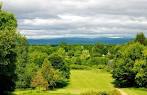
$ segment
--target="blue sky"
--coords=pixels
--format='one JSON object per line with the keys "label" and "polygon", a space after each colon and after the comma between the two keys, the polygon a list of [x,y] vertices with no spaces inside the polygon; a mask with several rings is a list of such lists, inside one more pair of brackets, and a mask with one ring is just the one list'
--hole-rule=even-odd
{"label": "blue sky", "polygon": [[18,28],[20,32],[29,38],[34,39],[50,38],[71,37],[86,37],[84,38],[107,37],[115,38],[122,37],[133,37],[139,32],[144,32],[147,36],[147,0],[1,0],[4,4],[3,9],[13,12],[16,16],[18,21]]}

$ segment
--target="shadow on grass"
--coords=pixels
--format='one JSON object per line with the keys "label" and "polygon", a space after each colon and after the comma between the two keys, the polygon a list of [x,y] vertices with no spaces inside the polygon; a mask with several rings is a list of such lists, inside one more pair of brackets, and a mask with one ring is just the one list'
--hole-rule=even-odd
{"label": "shadow on grass", "polygon": [[147,88],[131,88],[131,87],[128,89],[135,90],[143,91],[147,92]]}
{"label": "shadow on grass", "polygon": [[[17,95],[11,92],[3,93],[2,95]],[[1,94],[0,94],[1,95]]]}

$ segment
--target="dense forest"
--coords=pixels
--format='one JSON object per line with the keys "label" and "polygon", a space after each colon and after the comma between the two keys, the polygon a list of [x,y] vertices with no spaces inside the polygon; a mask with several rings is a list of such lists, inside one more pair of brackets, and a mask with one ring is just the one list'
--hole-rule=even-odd
{"label": "dense forest", "polygon": [[[0,5],[0,95],[7,94],[12,91],[16,89],[37,89],[45,91],[48,90],[52,90],[65,87],[69,84],[70,80],[71,70],[74,69],[80,70],[85,69],[101,69],[105,70],[110,73],[111,73],[114,80],[113,84],[117,87],[147,87],[147,40],[143,33],[138,33],[135,39],[128,43],[118,45],[114,45],[98,43],[94,45],[85,45],[79,44],[75,45],[71,45],[64,43],[57,45],[30,45],[27,41],[26,37],[20,34],[17,29],[17,22],[16,17],[12,14],[1,9]],[[108,95],[103,93],[97,94],[90,94],[93,95]],[[112,95],[118,95],[117,93]],[[91,95],[89,94],[83,94],[86,95]]]}

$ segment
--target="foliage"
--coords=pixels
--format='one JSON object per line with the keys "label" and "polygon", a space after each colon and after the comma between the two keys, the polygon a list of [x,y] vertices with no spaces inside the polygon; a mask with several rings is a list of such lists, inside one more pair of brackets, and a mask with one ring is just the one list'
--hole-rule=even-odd
{"label": "foliage", "polygon": [[15,31],[11,30],[12,31],[8,31],[2,30],[4,31],[0,31],[0,92],[7,91],[9,91],[14,90],[16,77],[15,71],[16,67],[15,63],[16,61],[16,57],[17,57],[15,49],[16,45],[15,40],[16,36]]}
{"label": "foliage", "polygon": [[92,59],[91,57],[89,61],[91,61],[89,63],[93,65],[106,65],[108,62],[108,58],[104,57],[92,57]]}
{"label": "foliage", "polygon": [[59,71],[54,69],[51,64],[48,60],[49,59],[45,58],[43,64],[42,65],[41,72],[43,76],[47,81],[48,83],[48,87],[54,88],[56,86],[56,82],[63,79],[62,78],[62,77]]}
{"label": "foliage", "polygon": [[[29,64],[26,66],[29,66],[29,67],[26,67],[24,80],[26,80],[26,83],[22,82],[24,83],[24,87],[27,88],[31,86],[29,84],[32,78],[31,75],[33,75],[36,70],[37,72],[37,68],[40,69],[42,68],[44,61],[44,59],[48,58],[48,60],[51,65],[51,66],[48,67],[54,69],[53,71],[58,71],[56,72],[60,73],[60,80],[57,80],[53,82],[53,87],[62,87],[67,85],[68,84],[68,80],[70,77],[70,68],[81,69],[89,69],[88,65],[89,66],[93,66],[92,65],[96,64],[99,65],[103,64],[104,65],[106,64],[108,59],[107,60],[104,56],[102,57],[103,54],[106,54],[101,51],[102,52],[98,55],[101,57],[94,56],[92,57],[93,53],[97,53],[97,52],[92,52],[92,48],[97,45],[70,45],[63,44],[59,45],[55,45],[51,46],[47,45],[35,45],[29,46],[28,56],[29,62],[28,60]],[[104,49],[108,49],[108,46],[104,46],[100,44],[99,43],[99,47],[104,47],[106,48]],[[94,64],[93,64],[92,58],[97,60],[96,61]],[[30,64],[35,64],[33,65],[29,65]],[[29,72],[31,73],[29,75],[28,71]],[[34,66],[34,70],[33,67],[31,67],[32,66]],[[33,70],[32,72],[29,71]],[[94,48],[98,48],[98,47],[96,47]],[[99,50],[98,52],[100,51],[100,48]],[[28,69],[30,68],[30,70]],[[53,78],[52,76],[51,78]],[[23,88],[22,86],[21,88]]]}
{"label": "foliage", "polygon": [[16,19],[14,15],[8,12],[4,11],[0,11],[0,30],[16,30],[17,24],[17,23]]}
{"label": "foliage", "polygon": [[57,54],[53,54],[49,56],[49,59],[51,63],[54,68],[60,71],[63,77],[69,79],[70,77],[70,69],[68,65],[66,64],[65,63],[62,57],[61,57]]}
{"label": "foliage", "polygon": [[47,90],[48,88],[48,82],[43,76],[42,72],[39,70],[33,78],[31,84],[32,87],[36,87],[42,89],[43,87],[43,90]]}
{"label": "foliage", "polygon": [[[25,72],[24,73],[23,79],[24,81],[19,81],[22,82],[20,83],[21,84],[21,88],[30,88],[31,87],[31,81],[32,81],[33,77],[36,73],[38,71],[39,68],[35,63],[30,63],[26,65]],[[21,83],[22,83],[22,84]]]}
{"label": "foliage", "polygon": [[146,44],[146,42],[145,44],[146,40],[145,36],[143,32],[139,33],[136,35],[135,41],[140,43],[144,45]]}
{"label": "foliage", "polygon": [[81,65],[71,64],[70,67],[71,69],[80,70],[89,70],[91,68],[89,66]]}
{"label": "foliage", "polygon": [[47,53],[46,53],[39,51],[35,51],[37,50],[33,51],[32,53],[29,53],[29,61],[30,63],[34,63],[39,66],[41,67],[45,58],[48,56]]}
{"label": "foliage", "polygon": [[146,48],[142,45],[138,43],[130,43],[132,44],[125,45],[120,48],[117,52],[118,52],[115,57],[114,68],[112,73],[113,75],[114,80],[115,78],[115,82],[113,82],[117,85],[115,86],[124,87],[130,87],[134,86],[141,87],[146,87],[147,85],[146,79],[147,75],[146,73],[147,71],[146,72],[147,65],[146,61],[147,59],[145,55],[146,55]]}
{"label": "foliage", "polygon": [[16,70],[17,75],[18,79],[17,77],[16,87],[19,88],[26,88],[27,86],[27,79],[24,77],[26,77],[25,74],[26,70],[26,66],[28,63],[28,45],[27,41],[25,37],[20,35],[19,33],[17,36],[17,44],[16,49],[17,47],[16,52],[17,50],[17,55]]}
{"label": "foliage", "polygon": [[[16,49],[16,43],[17,45],[16,37],[17,33],[16,32],[16,28],[17,24],[15,23],[17,23],[15,18],[13,14],[0,10],[0,94],[4,94],[4,92],[6,92],[14,90],[15,86],[16,74],[15,72],[16,66],[15,64],[17,56]],[[0,3],[0,7],[1,9],[1,5]]]}

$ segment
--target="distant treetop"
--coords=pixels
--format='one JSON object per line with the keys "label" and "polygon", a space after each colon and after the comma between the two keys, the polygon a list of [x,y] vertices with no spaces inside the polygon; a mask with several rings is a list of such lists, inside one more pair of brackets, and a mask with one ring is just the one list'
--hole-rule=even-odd
{"label": "distant treetop", "polygon": [[145,44],[146,37],[145,36],[143,32],[139,33],[136,35],[135,41],[141,43],[141,44]]}

